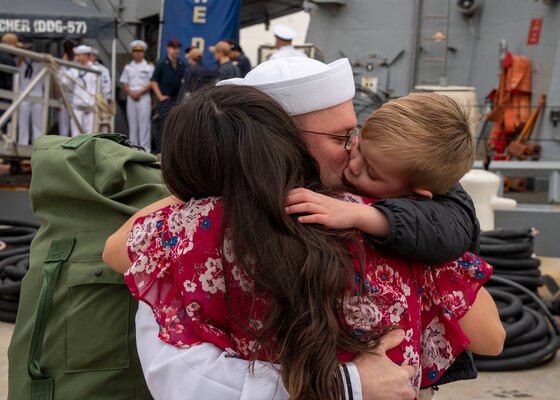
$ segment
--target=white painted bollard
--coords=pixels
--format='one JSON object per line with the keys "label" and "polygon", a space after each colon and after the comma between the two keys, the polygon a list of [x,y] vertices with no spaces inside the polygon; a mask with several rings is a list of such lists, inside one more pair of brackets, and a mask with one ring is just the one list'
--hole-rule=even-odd
{"label": "white painted bollard", "polygon": [[516,200],[499,197],[498,195],[500,184],[500,179],[497,174],[483,170],[472,169],[459,181],[465,190],[472,198],[480,225],[481,231],[494,230],[494,218],[496,209],[508,209],[515,208],[517,204]]}

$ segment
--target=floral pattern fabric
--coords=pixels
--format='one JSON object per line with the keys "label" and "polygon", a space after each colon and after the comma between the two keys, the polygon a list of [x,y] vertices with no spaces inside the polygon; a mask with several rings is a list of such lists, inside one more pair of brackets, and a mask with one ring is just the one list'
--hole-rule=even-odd
{"label": "floral pattern fabric", "polygon": [[[245,327],[258,331],[266,318],[266,298],[253,294],[254,284],[236,262],[232,251],[230,232],[226,229],[223,245],[220,238],[221,228],[222,204],[220,198],[204,198],[169,206],[138,219],[133,226],[127,245],[132,266],[124,277],[133,295],[150,306],[159,325],[159,336],[161,340],[178,347],[188,347],[205,342],[213,343],[233,356],[247,358],[256,350],[254,337]],[[480,258],[468,253],[455,261],[437,266],[428,266],[415,262],[402,261],[363,245],[365,253],[364,275],[357,256],[354,261],[354,278],[343,300],[345,322],[356,331],[368,331],[379,326],[400,325],[406,334],[402,344],[386,353],[395,363],[417,366],[416,389],[432,385],[470,343],[458,323],[472,305],[481,286],[489,279],[492,268]],[[339,358],[341,362],[351,361],[354,355],[340,351]],[[347,200],[370,203],[369,199],[353,195]],[[226,281],[231,307],[226,302]]]}

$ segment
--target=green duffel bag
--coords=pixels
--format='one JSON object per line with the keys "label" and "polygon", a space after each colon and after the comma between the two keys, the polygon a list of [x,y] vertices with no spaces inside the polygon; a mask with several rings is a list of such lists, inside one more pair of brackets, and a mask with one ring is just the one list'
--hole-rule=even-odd
{"label": "green duffel bag", "polygon": [[33,213],[42,224],[31,245],[29,270],[22,282],[18,314],[8,352],[9,366],[9,400],[85,400],[108,399],[115,400],[152,399],[145,383],[136,351],[134,318],[137,306],[122,277],[102,262],[102,252],[106,239],[139,209],[168,195],[162,183],[159,165],[155,156],[123,145],[126,137],[116,134],[86,134],[71,139],[57,136],[47,136],[37,140],[32,153],[32,180],[29,192]]}

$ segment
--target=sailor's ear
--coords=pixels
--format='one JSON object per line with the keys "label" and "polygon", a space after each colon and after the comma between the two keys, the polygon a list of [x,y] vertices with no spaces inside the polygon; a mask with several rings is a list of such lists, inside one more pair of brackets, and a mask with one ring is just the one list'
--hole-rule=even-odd
{"label": "sailor's ear", "polygon": [[429,199],[428,200],[433,198],[433,196],[432,192],[426,189],[422,189],[418,188],[417,189],[413,189],[412,194],[413,198],[414,197],[425,199]]}

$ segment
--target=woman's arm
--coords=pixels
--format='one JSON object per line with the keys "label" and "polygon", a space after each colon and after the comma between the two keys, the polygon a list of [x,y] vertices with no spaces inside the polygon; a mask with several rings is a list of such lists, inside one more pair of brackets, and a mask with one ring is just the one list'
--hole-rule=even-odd
{"label": "woman's arm", "polygon": [[485,288],[481,288],[472,306],[465,316],[458,321],[465,334],[471,341],[468,349],[477,354],[497,356],[502,352],[506,334],[500,319],[495,302]]}
{"label": "woman's arm", "polygon": [[181,203],[182,202],[173,196],[168,197],[151,204],[143,208],[126,221],[125,224],[107,239],[105,245],[102,256],[105,263],[117,272],[124,273],[129,269],[131,265],[126,248],[126,243],[132,227],[134,223],[139,217],[144,216],[165,207],[169,205]]}

